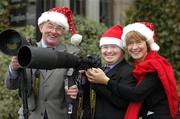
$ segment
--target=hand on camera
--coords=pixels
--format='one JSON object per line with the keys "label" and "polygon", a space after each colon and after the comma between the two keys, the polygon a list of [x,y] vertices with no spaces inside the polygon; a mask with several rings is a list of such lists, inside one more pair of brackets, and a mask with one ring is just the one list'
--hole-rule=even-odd
{"label": "hand on camera", "polygon": [[93,83],[103,84],[107,84],[110,79],[109,79],[103,71],[102,69],[98,68],[90,68],[92,69],[87,69],[86,73],[85,73],[88,78],[89,81]]}
{"label": "hand on camera", "polygon": [[17,56],[13,56],[11,60],[10,65],[11,70],[15,70],[14,71],[19,69],[20,68],[21,68],[20,64],[18,63]]}

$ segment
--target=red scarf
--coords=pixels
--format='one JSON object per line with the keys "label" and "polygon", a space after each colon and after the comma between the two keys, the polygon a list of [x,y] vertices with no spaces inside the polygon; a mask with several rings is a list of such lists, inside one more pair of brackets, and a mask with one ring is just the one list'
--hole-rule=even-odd
{"label": "red scarf", "polygon": [[[173,70],[171,65],[164,57],[160,56],[157,52],[153,51],[150,51],[145,58],[144,62],[139,63],[137,64],[133,64],[134,68],[135,68],[132,73],[133,75],[138,81],[139,82],[145,78],[143,77],[147,74],[145,73],[157,71],[158,75],[165,90],[166,95],[167,97],[170,110],[171,116],[172,114],[173,119],[175,118],[178,111],[178,98],[176,90],[176,80],[174,76]],[[141,107],[143,102],[130,102],[130,103],[126,112],[124,119],[137,119],[138,117],[138,113]]]}

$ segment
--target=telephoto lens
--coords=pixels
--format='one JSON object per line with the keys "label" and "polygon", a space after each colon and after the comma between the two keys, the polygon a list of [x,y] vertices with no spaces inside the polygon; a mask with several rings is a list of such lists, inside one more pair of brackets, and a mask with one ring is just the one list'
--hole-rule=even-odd
{"label": "telephoto lens", "polygon": [[18,52],[18,51],[23,45],[27,45],[28,43],[25,39],[23,35],[22,35],[18,32],[17,31],[12,29],[7,29],[9,30],[2,31],[0,34],[0,48],[3,53],[7,55],[14,56],[16,56]]}

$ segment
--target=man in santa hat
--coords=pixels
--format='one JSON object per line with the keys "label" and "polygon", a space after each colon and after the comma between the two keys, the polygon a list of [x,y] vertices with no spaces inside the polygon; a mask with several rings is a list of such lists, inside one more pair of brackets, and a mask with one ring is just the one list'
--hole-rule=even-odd
{"label": "man in santa hat", "polygon": [[[28,107],[29,111],[28,115],[29,119],[67,119],[68,115],[67,108],[67,96],[75,100],[78,92],[77,86],[73,84],[74,85],[65,88],[64,80],[68,69],[63,68],[61,69],[46,70],[30,69],[26,69],[27,79],[33,81],[32,89],[28,98]],[[62,44],[59,39],[63,36],[66,31],[70,31],[73,36],[71,38],[71,42],[76,45],[80,43],[82,36],[75,33],[75,29],[72,17],[72,13],[70,9],[66,7],[59,8],[53,8],[46,12],[42,13],[38,20],[39,29],[42,35],[41,41],[37,43],[38,47],[47,48],[53,48],[57,51],[64,52],[68,52],[76,55],[79,51],[79,49],[75,47]],[[8,77],[5,82],[6,82],[6,86],[10,89],[16,89],[19,87],[19,83],[20,77],[18,73],[18,69],[21,68],[17,60],[17,56],[13,56],[9,66]],[[27,119],[24,116],[23,108],[22,106],[18,112],[19,114],[19,119]]]}
{"label": "man in santa hat", "polygon": [[123,119],[126,110],[129,102],[130,101],[120,98],[117,91],[114,91],[110,89],[113,88],[113,85],[103,85],[95,81],[94,78],[95,76],[97,80],[100,80],[99,77],[96,77],[96,72],[105,72],[106,75],[118,85],[119,84],[131,86],[134,86],[136,83],[135,79],[131,76],[131,72],[133,69],[131,66],[124,58],[125,52],[123,48],[123,43],[121,39],[120,40],[122,33],[122,27],[119,25],[114,25],[105,32],[102,36],[100,40],[101,55],[104,61],[105,65],[104,71],[99,68],[95,68],[89,69],[86,72],[88,79],[92,83],[92,88],[95,92],[93,96],[95,101],[91,101],[91,108],[93,107],[94,112],[91,112],[94,117],[93,119]]}

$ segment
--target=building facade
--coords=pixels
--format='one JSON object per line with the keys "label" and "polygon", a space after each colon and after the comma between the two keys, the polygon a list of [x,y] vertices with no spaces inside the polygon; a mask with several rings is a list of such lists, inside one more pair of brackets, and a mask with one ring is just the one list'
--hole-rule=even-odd
{"label": "building facade", "polygon": [[[9,3],[11,7],[10,12],[10,22],[12,26],[25,25],[30,24],[35,25],[37,22],[37,18],[40,16],[42,12],[46,11],[51,8],[55,7],[66,6],[70,7],[72,10],[74,15],[81,15],[98,22],[102,22],[106,24],[108,26],[110,26],[114,24],[124,24],[124,23],[126,16],[126,12],[131,5],[132,7],[134,0],[10,0]],[[16,7],[16,6],[20,6],[21,7]]]}
{"label": "building facade", "polygon": [[132,6],[135,0],[38,0],[36,4],[37,6],[37,19],[40,14],[40,13],[49,9],[50,8],[54,7],[67,6],[71,8],[73,12],[74,15],[81,15],[98,22],[102,22],[106,24],[108,26],[110,26],[114,24],[124,24],[126,16],[126,12],[130,6]]}
{"label": "building facade", "polygon": [[72,10],[74,14],[82,15],[91,19],[98,22],[102,22],[106,24],[108,26],[110,26],[114,24],[124,24],[126,16],[126,12],[131,5],[133,5],[133,4],[135,0],[56,0],[55,5],[56,6],[69,6]]}

